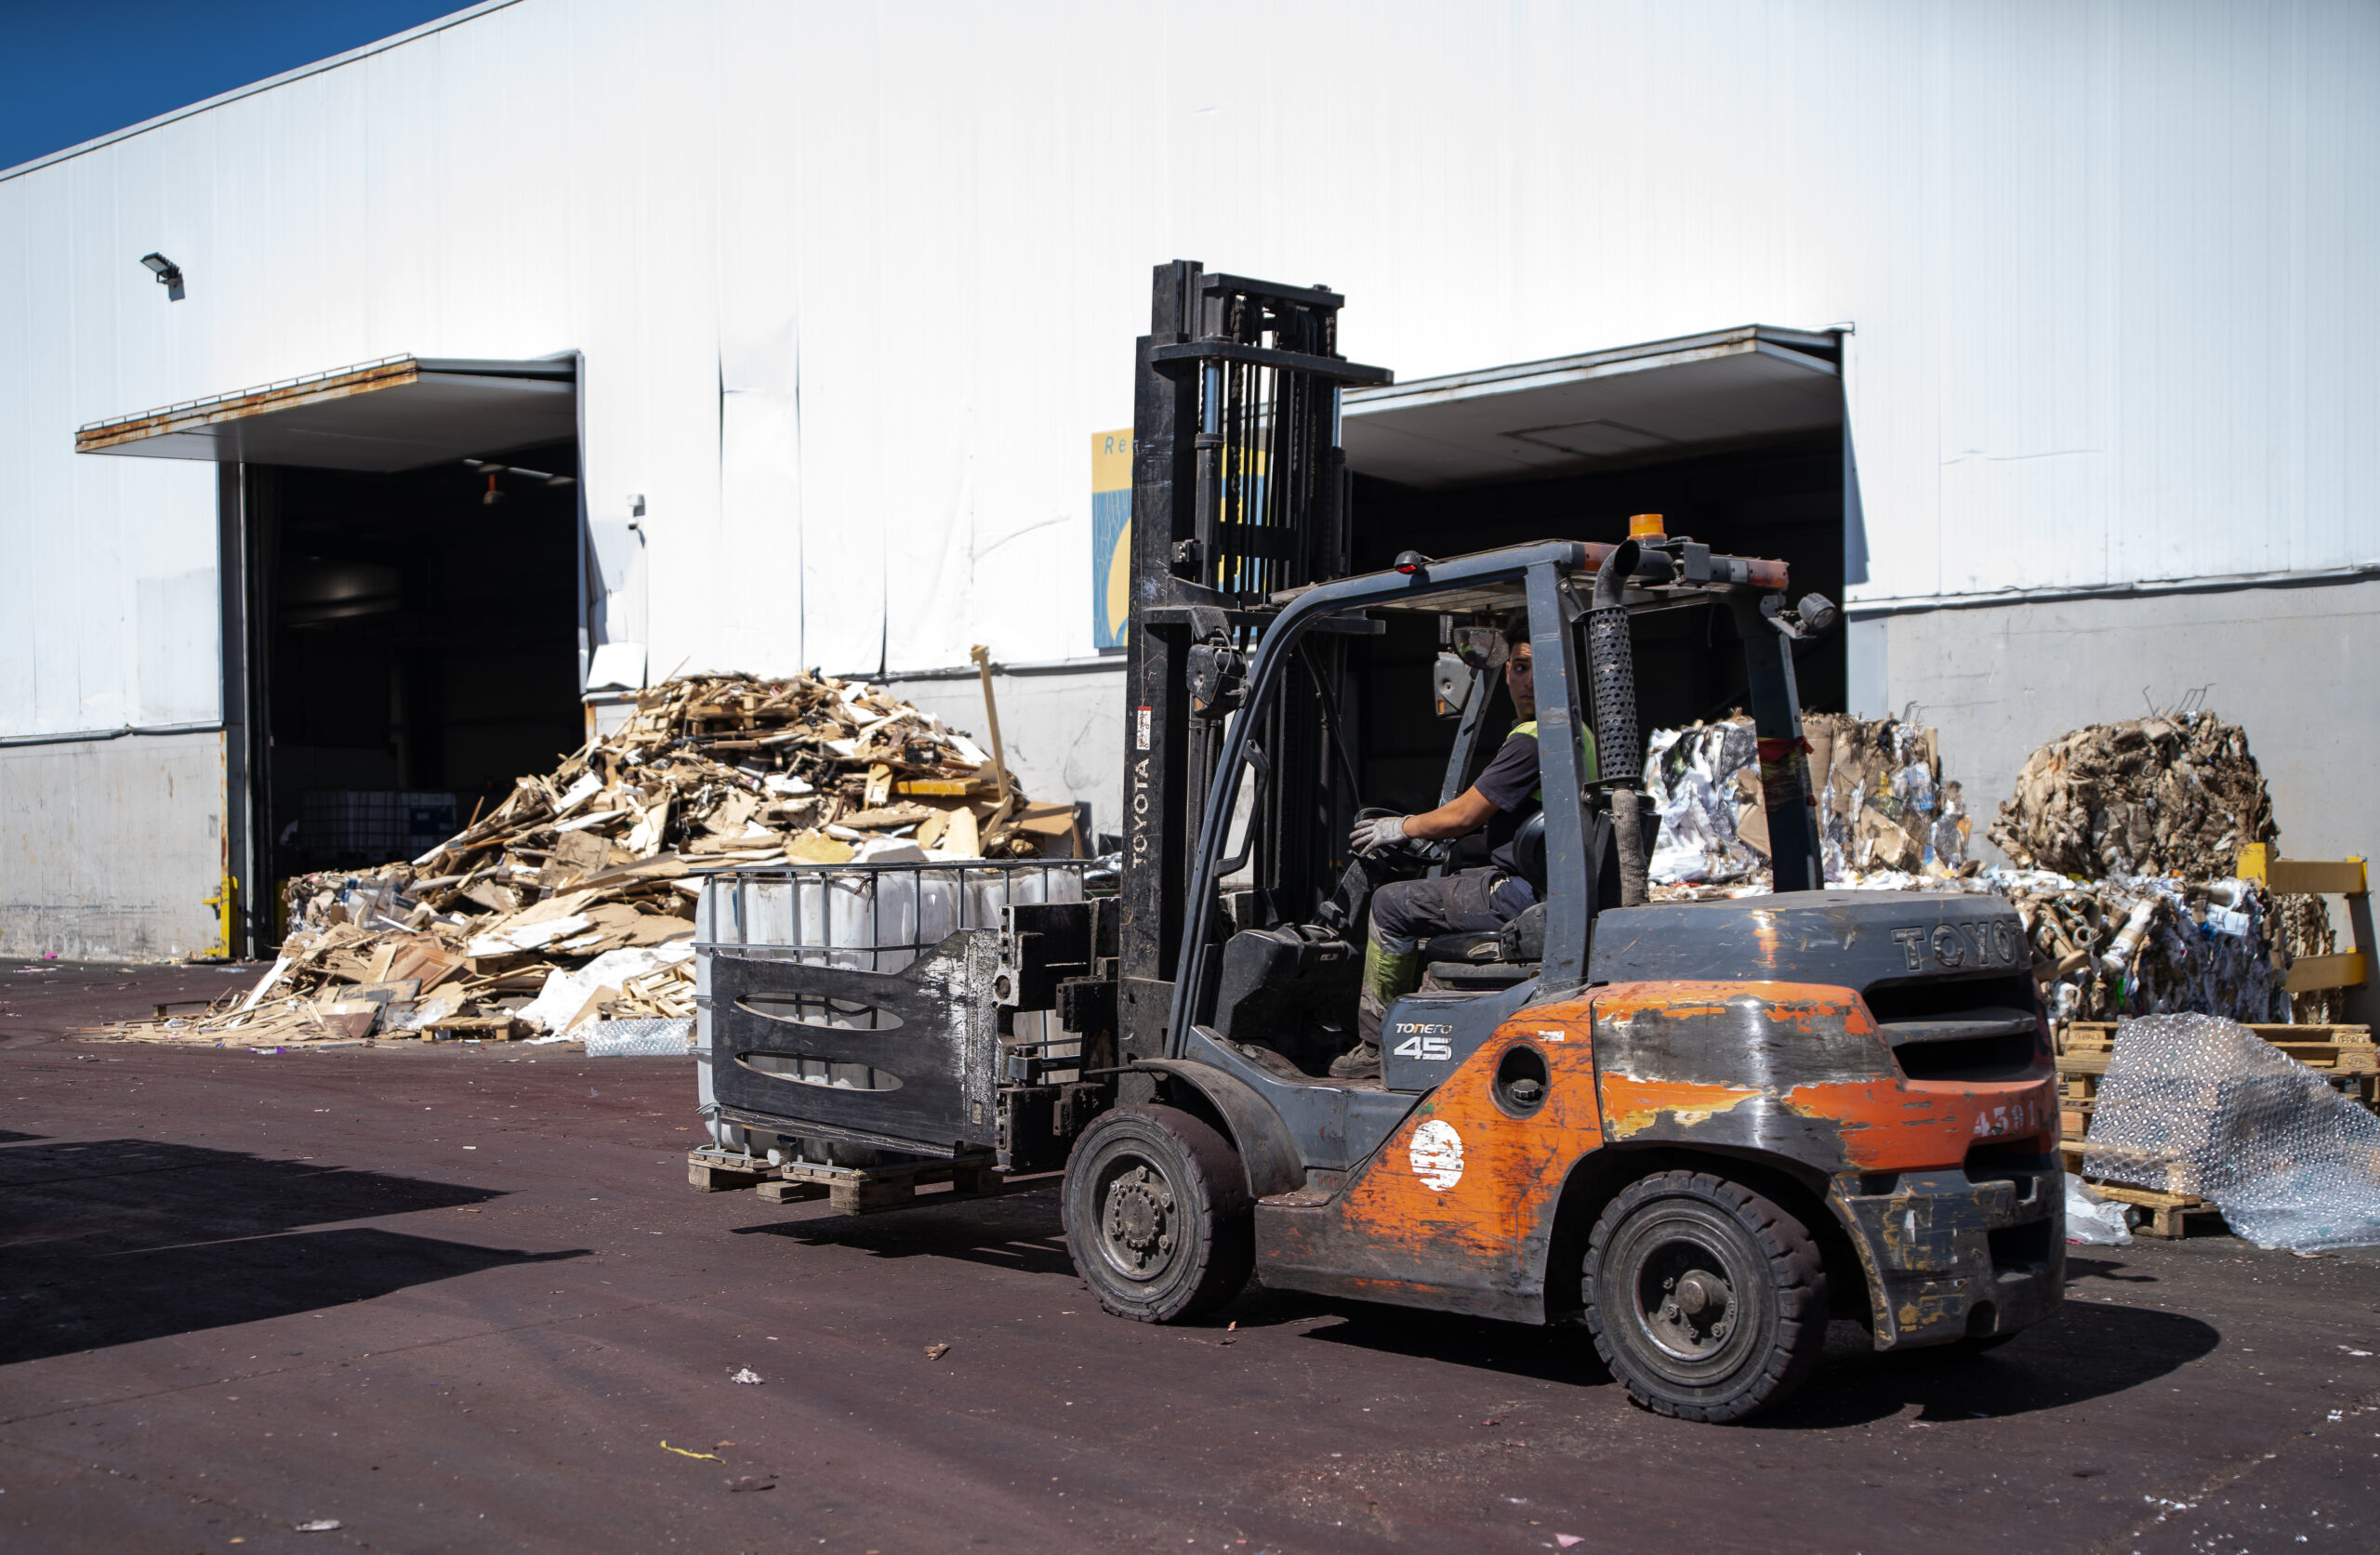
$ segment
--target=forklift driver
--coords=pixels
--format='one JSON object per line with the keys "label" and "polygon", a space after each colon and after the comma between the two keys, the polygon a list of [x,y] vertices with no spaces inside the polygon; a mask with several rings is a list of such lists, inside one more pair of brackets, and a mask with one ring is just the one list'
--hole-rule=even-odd
{"label": "forklift driver", "polygon": [[[1421,945],[1434,935],[1498,929],[1537,902],[1535,890],[1520,874],[1512,853],[1513,839],[1525,822],[1541,807],[1531,647],[1525,626],[1508,630],[1504,680],[1519,720],[1476,783],[1446,805],[1418,815],[1383,817],[1359,822],[1350,840],[1356,850],[1377,850],[1407,840],[1455,839],[1486,826],[1490,865],[1439,876],[1388,883],[1373,892],[1357,1015],[1358,1043],[1331,1065],[1335,1078],[1372,1077],[1381,1074],[1381,1029],[1388,1006],[1418,985],[1421,972]],[[1584,772],[1594,769],[1592,735],[1581,731]]]}

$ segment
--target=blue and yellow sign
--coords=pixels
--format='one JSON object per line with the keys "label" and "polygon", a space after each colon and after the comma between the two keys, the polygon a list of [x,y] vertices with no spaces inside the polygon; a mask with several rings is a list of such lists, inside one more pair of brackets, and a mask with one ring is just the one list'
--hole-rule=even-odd
{"label": "blue and yellow sign", "polygon": [[1130,428],[1093,435],[1091,510],[1093,532],[1092,583],[1095,647],[1103,651],[1124,648],[1128,641],[1131,544],[1130,511],[1133,436]]}

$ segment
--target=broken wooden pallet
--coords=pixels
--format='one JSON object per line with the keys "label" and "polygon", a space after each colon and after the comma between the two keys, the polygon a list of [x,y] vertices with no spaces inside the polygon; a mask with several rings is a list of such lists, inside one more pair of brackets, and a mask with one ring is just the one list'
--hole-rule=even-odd
{"label": "broken wooden pallet", "polygon": [[[772,1166],[754,1158],[700,1147],[688,1154],[689,1183],[700,1192],[717,1192],[753,1187],[763,1201],[778,1205],[828,1199],[831,1207],[845,1214],[860,1214],[1005,1195],[1055,1185],[1063,1173],[1013,1176],[1000,1173],[993,1157],[981,1154],[954,1160],[920,1160],[866,1167],[835,1166],[796,1161]],[[949,1183],[947,1192],[920,1195],[919,1187]]]}

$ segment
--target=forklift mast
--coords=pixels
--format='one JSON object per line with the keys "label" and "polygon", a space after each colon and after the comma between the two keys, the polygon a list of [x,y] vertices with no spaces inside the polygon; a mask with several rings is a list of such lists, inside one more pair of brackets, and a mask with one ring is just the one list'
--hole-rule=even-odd
{"label": "forklift mast", "polygon": [[[1223,903],[1197,890],[1202,829],[1224,743],[1225,719],[1241,706],[1259,642],[1289,594],[1349,575],[1353,528],[1348,471],[1339,435],[1342,390],[1394,381],[1388,370],[1353,363],[1337,353],[1338,293],[1206,272],[1192,260],[1155,268],[1151,330],[1137,348],[1117,1034],[1125,1061],[1162,1057],[1178,1046],[1176,985],[1185,947],[1229,932],[1211,921],[1188,935],[1190,908],[1219,916]],[[1310,623],[1293,650],[1299,661],[1255,706],[1246,739],[1255,783],[1248,802],[1221,812],[1236,832],[1231,859],[1209,878],[1249,876],[1255,926],[1312,923],[1336,879],[1348,824],[1362,801],[1340,709],[1345,675],[1345,636],[1380,632],[1381,623],[1354,613]],[[1816,826],[1782,599],[1742,590],[1727,597],[1742,642],[1779,890],[1820,888]],[[1605,611],[1587,718],[1595,720],[1608,786],[1632,784],[1642,757],[1624,614]],[[1475,745],[1491,684],[1478,677],[1445,779],[1450,798]],[[1709,548],[1647,535],[1674,553],[1673,571],[1691,572]]]}
{"label": "forklift mast", "polygon": [[[1337,354],[1338,294],[1205,272],[1196,261],[1177,261],[1155,268],[1151,333],[1137,343],[1124,830],[1117,1033],[1126,1060],[1163,1054],[1195,852],[1226,717],[1236,705],[1240,675],[1276,593],[1347,575],[1351,561],[1347,474],[1338,437],[1342,389],[1394,381],[1389,371],[1352,363]],[[1302,921],[1314,916],[1356,798],[1351,757],[1338,735],[1337,709],[1344,670],[1343,639],[1324,633],[1302,649],[1302,670],[1257,716],[1262,768],[1241,849],[1264,922]]]}

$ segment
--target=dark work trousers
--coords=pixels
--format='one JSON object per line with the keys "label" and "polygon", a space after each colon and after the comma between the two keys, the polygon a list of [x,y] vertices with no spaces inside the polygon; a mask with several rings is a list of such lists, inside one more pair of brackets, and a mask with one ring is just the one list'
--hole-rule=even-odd
{"label": "dark work trousers", "polygon": [[1483,866],[1439,877],[1394,882],[1377,889],[1370,900],[1370,935],[1393,955],[1416,951],[1425,940],[1442,934],[1499,929],[1537,900],[1527,881],[1499,869]]}
{"label": "dark work trousers", "polygon": [[1370,922],[1356,1021],[1360,1041],[1376,1053],[1387,1005],[1417,985],[1423,971],[1421,947],[1427,940],[1441,934],[1498,929],[1537,901],[1528,882],[1496,868],[1477,868],[1438,877],[1395,882],[1378,889],[1370,899]]}

